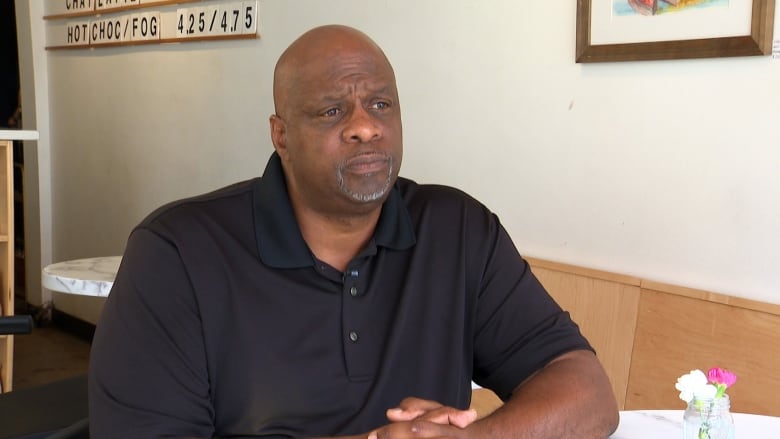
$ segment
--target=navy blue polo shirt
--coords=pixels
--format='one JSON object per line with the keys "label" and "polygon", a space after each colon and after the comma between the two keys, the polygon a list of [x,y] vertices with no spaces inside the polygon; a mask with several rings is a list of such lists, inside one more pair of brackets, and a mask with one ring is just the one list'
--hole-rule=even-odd
{"label": "navy blue polo shirt", "polygon": [[591,349],[575,325],[538,283],[494,213],[459,190],[399,178],[384,205],[373,238],[342,272],[315,258],[303,239],[290,204],[279,156],[273,154],[261,178],[245,181],[202,196],[174,202],[155,211],[132,231],[112,290],[103,310],[92,346],[90,370],[90,420],[93,437],[301,437],[358,434],[386,424],[385,411],[410,395],[461,408],[469,406],[472,380],[506,398],[518,384],[550,360],[570,350]]}

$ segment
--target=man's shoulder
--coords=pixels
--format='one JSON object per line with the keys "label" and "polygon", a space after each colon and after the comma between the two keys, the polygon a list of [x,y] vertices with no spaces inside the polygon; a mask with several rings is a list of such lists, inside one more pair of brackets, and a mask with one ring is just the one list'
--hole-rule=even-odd
{"label": "man's shoulder", "polygon": [[482,210],[487,208],[482,203],[466,192],[458,188],[441,184],[420,184],[413,180],[407,178],[399,177],[397,181],[399,192],[407,207],[418,206],[427,206],[444,207],[448,206],[461,208],[466,207],[476,208]]}
{"label": "man's shoulder", "polygon": [[153,227],[162,223],[174,221],[183,216],[190,217],[195,214],[225,213],[232,209],[245,207],[251,209],[251,202],[253,193],[259,178],[255,178],[239,182],[202,194],[173,201],[159,207],[152,211],[137,227]]}

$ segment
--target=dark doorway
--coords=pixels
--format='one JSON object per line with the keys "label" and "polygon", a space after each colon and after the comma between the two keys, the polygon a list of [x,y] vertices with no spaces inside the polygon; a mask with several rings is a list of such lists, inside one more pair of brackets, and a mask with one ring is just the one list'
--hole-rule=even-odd
{"label": "dark doorway", "polygon": [[20,104],[19,99],[20,80],[19,75],[15,12],[15,5],[13,0],[1,0],[0,5],[0,127],[20,128],[15,125],[13,116]]}
{"label": "dark doorway", "polygon": [[[22,129],[20,82],[15,5],[14,0],[0,0],[0,129]],[[14,142],[13,154],[14,200],[14,268],[14,291],[18,305],[23,305],[25,298],[25,280],[24,213],[23,202],[24,198],[23,183],[24,163],[22,142]]]}

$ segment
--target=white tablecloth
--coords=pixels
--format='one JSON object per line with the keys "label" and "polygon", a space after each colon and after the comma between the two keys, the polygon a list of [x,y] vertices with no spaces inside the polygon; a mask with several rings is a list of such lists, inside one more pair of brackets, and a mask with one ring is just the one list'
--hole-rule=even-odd
{"label": "white tablecloth", "polygon": [[[682,426],[683,410],[643,410],[641,411],[620,411],[620,425],[615,433],[609,438],[614,439],[682,439]],[[739,413],[733,413],[736,435],[736,439],[780,439],[780,418],[776,417]]]}
{"label": "white tablecloth", "polygon": [[49,265],[42,269],[42,286],[53,291],[72,294],[107,297],[112,287],[122,256],[111,256],[65,261]]}

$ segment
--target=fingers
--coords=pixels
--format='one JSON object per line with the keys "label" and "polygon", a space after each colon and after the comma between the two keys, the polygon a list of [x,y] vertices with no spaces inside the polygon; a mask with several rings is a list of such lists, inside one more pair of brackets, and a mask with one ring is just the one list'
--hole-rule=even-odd
{"label": "fingers", "polygon": [[408,397],[401,401],[398,408],[402,409],[406,411],[422,411],[427,412],[444,406],[436,401],[412,397]]}
{"label": "fingers", "polygon": [[452,407],[444,406],[438,402],[416,398],[405,398],[397,408],[389,409],[386,414],[389,421],[396,422],[409,421],[417,419],[444,425],[452,425],[461,428],[465,428],[477,419],[477,413],[473,410],[460,410]]}
{"label": "fingers", "polygon": [[461,428],[465,428],[477,419],[477,413],[473,410],[460,410],[449,407],[441,407],[441,408],[425,413],[417,418],[416,419],[432,422],[443,425],[452,425]]}
{"label": "fingers", "polygon": [[386,415],[388,419],[393,422],[397,422],[410,421],[417,418],[426,412],[422,410],[409,409],[405,409],[398,407],[400,408],[392,408],[387,410]]}
{"label": "fingers", "polygon": [[379,429],[375,430],[368,434],[367,439],[411,439],[415,438],[438,439],[456,439],[464,437],[464,431],[449,425],[443,425],[426,421],[417,420],[409,422],[399,422],[390,424]]}
{"label": "fingers", "polygon": [[467,410],[457,410],[453,408],[448,407],[447,416],[447,422],[451,425],[461,428],[465,428],[472,423],[477,420],[477,414],[476,410],[471,409]]}
{"label": "fingers", "polygon": [[387,411],[386,415],[390,421],[399,422],[413,420],[427,413],[440,408],[444,406],[436,401],[434,401],[411,397],[403,399],[398,407],[390,409]]}

